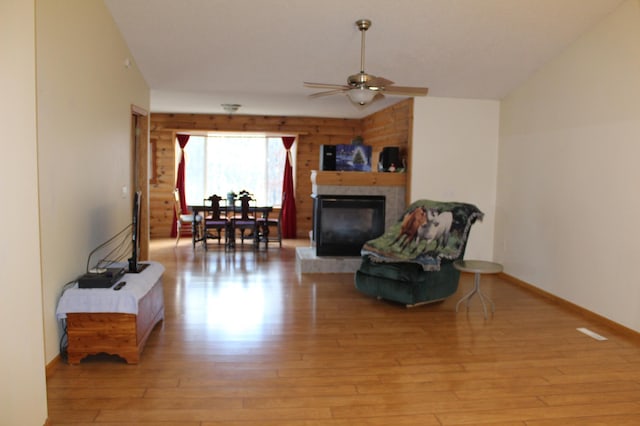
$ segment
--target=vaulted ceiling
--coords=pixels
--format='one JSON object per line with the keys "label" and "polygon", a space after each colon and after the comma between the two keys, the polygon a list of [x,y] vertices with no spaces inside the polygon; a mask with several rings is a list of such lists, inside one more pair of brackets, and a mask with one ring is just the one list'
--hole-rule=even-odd
{"label": "vaulted ceiling", "polygon": [[492,99],[500,99],[522,83],[569,44],[616,8],[623,0],[104,0],[132,53],[134,65],[138,67],[151,88],[151,110],[157,112],[224,113],[221,104],[241,103],[240,114],[360,118],[403,99],[390,95],[366,107],[353,105],[343,94],[312,99],[307,96],[318,91],[303,87],[303,81],[344,84],[348,76],[360,71],[360,33],[354,22],[362,18],[371,19],[372,25],[366,34],[366,72],[389,79],[402,86],[428,86],[429,96]]}

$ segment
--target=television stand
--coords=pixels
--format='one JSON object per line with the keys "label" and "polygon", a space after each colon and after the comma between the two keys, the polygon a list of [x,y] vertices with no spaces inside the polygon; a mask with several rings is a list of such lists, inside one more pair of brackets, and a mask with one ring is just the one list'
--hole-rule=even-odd
{"label": "television stand", "polygon": [[104,289],[90,289],[70,288],[64,292],[59,302],[57,312],[58,318],[66,318],[67,333],[68,339],[67,356],[69,364],[77,364],[88,355],[104,353],[121,356],[128,364],[137,364],[146,342],[156,324],[164,319],[164,306],[162,282],[163,266],[156,262],[149,262],[148,267],[138,274],[126,273],[118,282],[126,282],[125,286],[116,291],[115,287]]}

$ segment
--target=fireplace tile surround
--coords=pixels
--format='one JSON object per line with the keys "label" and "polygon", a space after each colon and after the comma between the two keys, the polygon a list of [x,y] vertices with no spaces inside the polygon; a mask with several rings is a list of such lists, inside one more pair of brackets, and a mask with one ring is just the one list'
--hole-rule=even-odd
{"label": "fireplace tile surround", "polygon": [[329,185],[313,185],[313,191],[314,195],[356,195],[381,196],[385,196],[385,230],[389,229],[400,217],[403,213],[405,209],[405,188],[397,186],[375,186],[371,187],[365,186],[351,186]]}
{"label": "fireplace tile surround", "polygon": [[[401,216],[405,209],[405,200],[406,192],[403,180],[401,185],[397,183],[397,176],[383,176],[393,178],[393,182],[388,179],[379,179],[384,175],[392,175],[388,173],[369,173],[359,172],[337,173],[340,179],[328,179],[331,183],[325,184],[319,181],[317,172],[313,171],[311,176],[313,196],[320,195],[352,195],[385,196],[385,230],[389,229]],[[309,273],[346,273],[355,272],[360,264],[360,257],[323,256],[319,257],[315,255],[315,247],[311,247],[297,247],[296,252],[296,270],[298,274]],[[361,179],[365,175],[370,175],[370,179]],[[368,181],[376,182],[371,185]],[[355,177],[350,180],[349,176]]]}
{"label": "fireplace tile surround", "polygon": [[355,273],[359,267],[361,262],[360,257],[317,256],[313,245],[309,247],[296,247],[296,271],[297,275],[312,273]]}

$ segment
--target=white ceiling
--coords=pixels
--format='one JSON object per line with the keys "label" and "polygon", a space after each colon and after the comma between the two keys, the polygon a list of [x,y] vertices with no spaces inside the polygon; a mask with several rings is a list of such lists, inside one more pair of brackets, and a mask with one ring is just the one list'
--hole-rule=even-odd
{"label": "white ceiling", "polygon": [[501,99],[574,40],[625,0],[104,0],[132,53],[134,62],[139,68],[151,89],[151,111],[159,112],[223,113],[222,103],[241,103],[240,114],[360,118],[403,99],[389,96],[366,107],[356,107],[342,94],[312,99],[307,96],[319,90],[303,88],[303,81],[345,84],[347,76],[360,71],[360,33],[354,23],[359,18],[372,19],[372,25],[366,34],[366,72],[387,78],[402,86],[428,86],[429,96],[442,97]]}

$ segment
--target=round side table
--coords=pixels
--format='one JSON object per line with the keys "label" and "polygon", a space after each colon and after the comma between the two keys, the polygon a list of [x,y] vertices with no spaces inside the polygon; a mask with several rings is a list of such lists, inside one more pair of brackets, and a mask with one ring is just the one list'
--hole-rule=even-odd
{"label": "round side table", "polygon": [[485,300],[488,301],[491,307],[491,313],[495,312],[495,307],[493,301],[485,294],[480,289],[480,278],[482,274],[493,274],[502,272],[503,266],[500,264],[493,262],[478,260],[456,260],[453,264],[456,269],[465,272],[470,272],[475,274],[474,281],[474,288],[462,297],[456,304],[456,312],[458,312],[459,305],[465,301],[468,311],[471,298],[477,293],[481,301],[484,313],[485,319],[487,318],[487,310]]}

